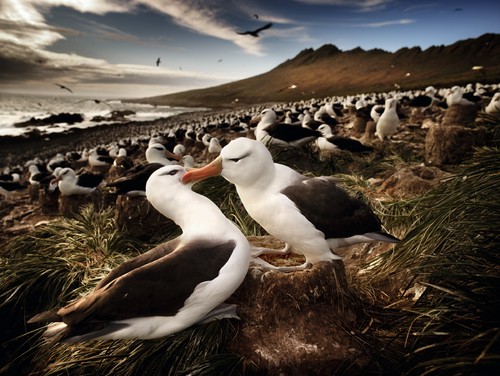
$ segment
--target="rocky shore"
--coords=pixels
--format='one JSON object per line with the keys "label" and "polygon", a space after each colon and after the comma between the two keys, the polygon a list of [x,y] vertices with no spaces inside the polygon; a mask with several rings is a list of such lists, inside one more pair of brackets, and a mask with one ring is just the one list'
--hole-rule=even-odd
{"label": "rocky shore", "polygon": [[22,136],[0,136],[0,168],[22,164],[36,155],[43,159],[68,150],[78,150],[95,147],[100,144],[107,144],[126,137],[136,137],[154,134],[159,131],[163,131],[172,125],[193,120],[205,115],[220,113],[220,111],[209,110],[205,111],[188,112],[166,118],[161,118],[151,121],[134,121],[115,123],[104,123],[98,126],[87,128],[81,128],[75,127],[65,132],[46,134],[35,131]]}

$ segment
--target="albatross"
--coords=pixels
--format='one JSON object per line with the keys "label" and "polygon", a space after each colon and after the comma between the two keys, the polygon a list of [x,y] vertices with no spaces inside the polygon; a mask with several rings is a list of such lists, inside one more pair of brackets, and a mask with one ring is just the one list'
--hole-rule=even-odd
{"label": "albatross", "polygon": [[238,194],[245,208],[252,218],[258,223],[271,235],[285,242],[287,246],[282,250],[254,250],[253,255],[265,253],[286,253],[291,248],[294,252],[304,255],[306,259],[304,264],[294,267],[275,267],[257,258],[253,260],[270,268],[285,271],[303,270],[318,262],[342,259],[333,252],[339,247],[362,242],[382,241],[396,243],[398,239],[382,230],[380,221],[367,204],[360,200],[352,197],[344,190],[337,185],[334,178],[325,176],[309,178],[282,164],[274,163],[271,154],[261,142],[242,137],[232,141],[223,148],[219,156],[212,162],[204,167],[188,171],[183,177],[183,183],[190,184],[219,174],[235,185]]}
{"label": "albatross", "polygon": [[78,175],[75,172],[72,168],[67,167],[60,170],[54,180],[58,182],[58,188],[62,196],[85,195],[93,193],[101,183],[104,177],[103,175],[90,173],[85,173]]}
{"label": "albatross", "polygon": [[266,145],[274,145],[282,147],[300,147],[321,136],[320,132],[301,126],[283,123],[278,123],[276,113],[271,109],[265,109],[259,114],[251,119],[251,123],[258,123],[254,133],[257,140]]}
{"label": "albatross", "polygon": [[28,323],[43,322],[53,322],[44,333],[46,340],[54,342],[60,340],[71,343],[81,341],[103,339],[149,339],[162,337],[182,330],[195,324],[225,317],[236,317],[235,306],[222,303],[239,287],[246,275],[250,259],[250,247],[246,238],[231,221],[226,218],[215,204],[207,198],[192,191],[190,184],[185,185],[180,182],[186,171],[181,165],[163,166],[151,176],[146,187],[147,198],[158,211],[178,224],[183,231],[180,236],[156,247],[124,263],[109,273],[95,288],[91,293],[61,308],[41,313],[30,319]]}

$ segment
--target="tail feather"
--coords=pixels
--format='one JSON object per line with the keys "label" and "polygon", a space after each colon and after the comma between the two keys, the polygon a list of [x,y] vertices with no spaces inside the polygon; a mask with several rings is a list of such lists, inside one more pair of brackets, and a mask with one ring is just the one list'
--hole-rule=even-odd
{"label": "tail feather", "polygon": [[401,240],[397,238],[390,234],[380,231],[378,232],[372,232],[364,234],[367,237],[373,240],[376,240],[391,243],[397,243]]}
{"label": "tail feather", "polygon": [[57,314],[59,308],[54,308],[54,309],[37,314],[27,321],[27,323],[32,324],[30,323],[49,322],[58,322],[62,321],[62,317]]}

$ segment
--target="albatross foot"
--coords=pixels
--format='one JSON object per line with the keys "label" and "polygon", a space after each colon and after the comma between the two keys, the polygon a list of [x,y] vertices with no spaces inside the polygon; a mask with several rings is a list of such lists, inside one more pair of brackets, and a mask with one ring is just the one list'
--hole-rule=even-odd
{"label": "albatross foot", "polygon": [[226,319],[240,319],[236,311],[237,305],[233,304],[221,303],[221,304],[208,313],[198,324],[203,324],[217,320],[228,318]]}

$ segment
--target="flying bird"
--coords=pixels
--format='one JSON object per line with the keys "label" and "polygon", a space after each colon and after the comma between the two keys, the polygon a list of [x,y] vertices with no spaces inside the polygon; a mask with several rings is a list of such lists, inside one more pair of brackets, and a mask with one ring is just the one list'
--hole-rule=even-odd
{"label": "flying bird", "polygon": [[159,56],[156,61],[156,66],[160,66],[159,65],[161,62],[161,60]]}
{"label": "flying bird", "polygon": [[54,85],[58,86],[62,89],[69,91],[71,93],[73,93],[73,91],[69,88],[66,86],[56,83],[54,83]]}
{"label": "flying bird", "polygon": [[260,19],[259,18],[258,14],[254,14],[254,16],[256,19]]}
{"label": "flying bird", "polygon": [[274,25],[271,23],[269,23],[257,29],[252,31],[238,32],[237,33],[237,34],[244,35],[250,35],[254,37],[259,37],[258,33],[264,30],[271,28]]}

